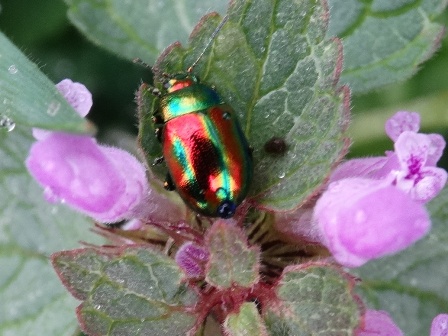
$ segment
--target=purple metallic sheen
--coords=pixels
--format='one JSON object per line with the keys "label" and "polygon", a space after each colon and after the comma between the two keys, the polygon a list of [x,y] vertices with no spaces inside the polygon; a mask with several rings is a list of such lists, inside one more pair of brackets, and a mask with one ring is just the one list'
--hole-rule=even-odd
{"label": "purple metallic sheen", "polygon": [[403,334],[399,328],[394,322],[388,313],[384,311],[379,311],[375,310],[367,309],[364,316],[364,325],[361,330],[356,331],[356,336],[402,336]]}
{"label": "purple metallic sheen", "polygon": [[418,132],[420,125],[420,115],[415,112],[399,111],[386,121],[385,126],[385,131],[388,136],[394,141],[396,141],[399,135],[405,131],[409,131]]}
{"label": "purple metallic sheen", "polygon": [[115,222],[132,216],[134,208],[143,200],[148,188],[144,168],[132,155],[120,149],[104,147],[97,144],[95,140],[88,136],[76,135],[56,132],[52,132],[48,136],[32,145],[26,164],[32,176],[45,188],[47,200],[50,196],[53,202],[57,199],[101,222]]}
{"label": "purple metallic sheen", "polygon": [[314,211],[314,217],[317,222],[322,233],[326,245],[336,260],[341,264],[348,267],[358,267],[372,259],[395,253],[408,247],[427,233],[430,228],[430,220],[426,210],[421,203],[413,201],[406,193],[391,185],[389,181],[382,181],[360,178],[350,178],[331,183],[328,188],[317,202]]}
{"label": "purple metallic sheen", "polygon": [[433,319],[431,327],[430,336],[448,336],[448,314],[439,314]]}
{"label": "purple metallic sheen", "polygon": [[186,274],[188,278],[198,278],[205,277],[205,267],[209,257],[208,251],[204,248],[191,242],[187,242],[180,247],[175,256],[175,261]]}

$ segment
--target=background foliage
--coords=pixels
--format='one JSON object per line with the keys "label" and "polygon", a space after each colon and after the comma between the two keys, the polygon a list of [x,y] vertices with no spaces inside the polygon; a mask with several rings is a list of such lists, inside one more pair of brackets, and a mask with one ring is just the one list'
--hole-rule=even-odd
{"label": "background foliage", "polygon": [[[75,247],[79,236],[93,243],[93,238],[82,236],[89,224],[84,220],[74,223],[63,221],[55,223],[50,220],[54,216],[45,209],[35,209],[29,212],[29,217],[17,217],[14,213],[19,199],[21,208],[32,208],[34,198],[39,196],[40,190],[29,180],[12,179],[23,173],[22,168],[17,164],[24,161],[27,148],[13,147],[29,135],[19,128],[7,139],[3,133],[0,139],[2,195],[0,199],[0,228],[11,227],[12,230],[1,232],[2,240],[0,246],[0,269],[9,270],[1,277],[0,290],[0,301],[9,303],[0,307],[0,331],[26,335],[38,325],[42,327],[37,334],[69,335],[76,332],[74,310],[66,308],[77,304],[64,291],[51,269],[44,272],[37,272],[48,267],[47,256],[54,251]],[[40,66],[41,70],[55,83],[67,77],[85,84],[93,92],[94,106],[89,116],[98,128],[102,141],[133,149],[136,126],[134,94],[141,80],[151,82],[151,73],[147,70],[115,56],[92,44],[71,25],[67,18],[67,6],[62,1],[44,0],[31,2],[24,0],[1,0],[0,28],[24,53]],[[384,121],[398,109],[408,108],[422,113],[423,131],[440,133],[448,138],[448,42],[445,36],[441,48],[431,60],[423,64],[421,71],[409,81],[389,85],[371,93],[352,95],[352,123],[350,131],[353,136],[354,145],[351,149],[351,155],[382,154],[391,144],[384,135],[383,129]],[[400,254],[394,259],[386,261],[394,264],[398,261],[404,267],[390,279],[381,264],[372,264],[370,269],[358,270],[366,280],[361,293],[368,298],[371,305],[377,308],[392,304],[387,300],[398,295],[397,309],[392,312],[402,328],[407,320],[420,316],[418,311],[407,312],[400,308],[414,306],[411,302],[430,302],[423,307],[434,309],[425,316],[427,326],[432,315],[447,307],[446,294],[440,286],[441,280],[448,278],[442,272],[428,289],[420,277],[429,271],[419,263],[414,264]],[[418,254],[432,248],[435,239],[437,248],[432,258],[436,262],[425,265],[439,269],[441,256],[445,255],[443,225],[446,221],[446,211],[436,202],[431,206],[437,216],[435,233],[416,246]],[[73,19],[82,14],[83,0],[66,1],[73,6],[69,16]],[[187,33],[195,23],[181,22],[173,28],[180,26],[185,42]],[[58,206],[51,210],[60,213],[60,218],[67,218],[68,211]],[[439,21],[448,25],[448,15],[446,10]],[[43,226],[25,226],[37,221],[48,224]],[[162,30],[167,31],[174,27],[166,24]],[[13,220],[20,220],[21,226],[11,224]],[[60,226],[68,227],[74,231],[60,230]],[[418,333],[422,334],[428,328],[424,326]],[[443,165],[448,168],[446,153]],[[29,185],[29,189],[23,190],[22,185]],[[136,50],[130,50],[128,56],[133,55]],[[222,0],[222,11],[227,2]],[[57,326],[50,323],[59,320]],[[377,266],[379,271],[371,273]],[[28,288],[28,292],[23,292],[22,288]],[[10,161],[2,159],[10,156]],[[199,12],[192,15],[201,16]]]}

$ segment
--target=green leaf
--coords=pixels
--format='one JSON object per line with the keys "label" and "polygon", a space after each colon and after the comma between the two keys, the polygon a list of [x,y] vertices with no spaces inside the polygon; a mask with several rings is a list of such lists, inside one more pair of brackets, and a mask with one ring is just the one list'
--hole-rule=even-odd
{"label": "green leaf", "polygon": [[255,304],[251,302],[246,302],[241,305],[240,310],[236,313],[232,313],[227,316],[223,326],[225,330],[227,336],[268,336],[266,329]]}
{"label": "green leaf", "polygon": [[354,0],[328,0],[331,11],[331,17],[328,36],[337,36],[342,38],[344,50],[344,68],[341,79],[342,83],[348,84],[354,93],[362,93],[408,78],[417,71],[420,64],[431,56],[439,46],[444,30],[442,25],[435,23],[435,19],[444,9],[448,2],[444,0],[376,0],[372,1]]}
{"label": "green leaf", "polygon": [[354,281],[347,274],[329,265],[310,264],[301,266],[295,266],[286,268],[277,288],[277,296],[281,300],[279,304],[272,303],[267,309],[265,319],[269,334],[274,336],[283,335],[353,335],[360,322],[361,309],[357,297],[353,292]]}
{"label": "green leaf", "polygon": [[0,130],[0,276],[0,335],[73,335],[77,327],[74,311],[76,304],[60,283],[49,261],[49,255],[55,251],[78,246],[80,240],[94,242],[98,241],[88,230],[92,223],[61,205],[51,205],[44,200],[42,188],[38,186],[27,173],[24,163],[32,139],[31,130],[18,126],[11,132]]}
{"label": "green leaf", "polygon": [[247,240],[242,230],[223,221],[216,221],[212,227],[208,230],[205,240],[210,256],[207,268],[206,281],[212,285],[219,288],[229,288],[234,285],[238,285],[244,287],[250,287],[259,280],[259,250],[255,247],[248,247]]}
{"label": "green leaf", "polygon": [[197,297],[182,284],[182,272],[173,260],[159,252],[153,251],[147,246],[134,246],[136,247],[112,248],[102,250],[90,248],[55,253],[52,258],[53,264],[64,284],[76,298],[84,301],[78,308],[78,318],[85,332],[90,335],[183,335],[192,328],[196,321],[196,317],[191,312],[187,312],[187,306],[194,306]]}
{"label": "green leaf", "polygon": [[[348,104],[347,91],[336,86],[340,68],[341,54],[340,45],[335,41],[325,40],[327,10],[318,0],[293,1],[282,0],[275,3],[270,0],[250,1],[237,0],[233,2],[229,10],[230,18],[198,64],[194,71],[204,82],[215,86],[225,101],[233,107],[239,116],[248,139],[254,150],[255,169],[250,198],[254,200],[264,208],[283,211],[295,208],[308,199],[318,188],[345,151],[344,132],[347,124]],[[199,24],[191,38],[189,50],[184,50],[177,44],[168,48],[154,68],[170,73],[185,71],[199,55],[220,21],[219,17],[209,16]],[[160,155],[160,146],[155,140],[150,129],[151,103],[149,95],[140,94],[145,105],[141,110],[140,137],[149,162]],[[262,147],[274,136],[285,139],[288,149],[284,155],[269,155]]]}
{"label": "green leaf", "polygon": [[403,331],[405,335],[416,336],[428,334],[432,319],[438,314],[448,312],[448,288],[446,284],[448,277],[448,261],[447,257],[448,249],[448,188],[445,188],[441,194],[428,205],[432,220],[432,230],[426,237],[401,253],[375,261],[370,262],[356,271],[362,280],[360,287],[362,295],[369,307],[388,311]]}
{"label": "green leaf", "polygon": [[215,0],[178,0],[174,1],[144,0],[123,1],[119,0],[65,0],[69,7],[68,16],[74,25],[93,42],[109,50],[114,53],[130,60],[137,58],[143,59],[150,64],[154,63],[157,56],[167,45],[179,40],[185,42],[189,33],[201,16],[211,9],[223,11],[228,2]]}
{"label": "green leaf", "polygon": [[1,47],[0,56],[0,126],[12,123],[18,125],[22,125],[47,129],[54,129],[77,132],[88,132],[88,127],[86,121],[78,115],[58,91],[53,83],[40,72],[38,66],[30,61],[0,32],[0,43]]}

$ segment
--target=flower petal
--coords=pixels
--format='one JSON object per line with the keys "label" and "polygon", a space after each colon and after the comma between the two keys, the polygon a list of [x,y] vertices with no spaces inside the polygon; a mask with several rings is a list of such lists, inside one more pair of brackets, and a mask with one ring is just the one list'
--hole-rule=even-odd
{"label": "flower petal", "polygon": [[414,186],[410,190],[410,196],[416,201],[425,203],[429,201],[438,195],[445,185],[447,180],[447,172],[443,169],[435,167],[424,167],[419,174],[419,178]]}
{"label": "flower petal", "polygon": [[356,336],[402,336],[403,334],[399,328],[394,322],[388,313],[384,311],[379,311],[375,310],[367,309],[364,316],[364,326],[362,329],[357,331]]}
{"label": "flower petal", "polygon": [[448,336],[448,314],[439,314],[434,318],[432,322],[430,336]]}
{"label": "flower petal", "polygon": [[427,165],[430,166],[435,166],[441,157],[443,153],[446,143],[443,137],[439,134],[428,134],[428,136],[431,142],[430,147],[428,152]]}
{"label": "flower petal", "polygon": [[430,219],[423,205],[412,200],[407,194],[385,181],[357,178],[339,180],[331,184],[318,201],[315,208],[314,215],[322,232],[327,246],[337,261],[343,265],[350,267],[357,267],[372,259],[397,252],[407,247],[427,233],[430,227]]}
{"label": "flower petal", "polygon": [[101,222],[113,222],[131,217],[135,206],[143,199],[146,192],[146,179],[143,166],[131,155],[123,150],[100,147],[92,137],[55,132],[51,132],[46,138],[33,144],[26,162],[27,167],[31,174],[46,190],[47,195],[66,203],[73,208],[86,214]]}
{"label": "flower petal", "polygon": [[420,125],[420,115],[415,112],[399,111],[386,121],[385,125],[385,129],[386,133],[393,141],[397,140],[400,134],[406,131],[418,132]]}
{"label": "flower petal", "polygon": [[412,175],[418,174],[421,168],[425,166],[431,144],[431,140],[429,136],[425,134],[420,134],[406,131],[400,135],[395,143],[395,152],[398,157],[402,170],[402,171]]}
{"label": "flower petal", "polygon": [[69,79],[65,79],[55,85],[58,90],[64,97],[67,101],[78,113],[81,117],[85,117],[88,113],[93,105],[92,96],[90,92],[83,84],[73,81]]}
{"label": "flower petal", "polygon": [[[91,109],[92,105],[92,96],[90,92],[83,84],[71,81],[70,79],[65,79],[55,85],[58,90],[81,117],[85,117]],[[32,133],[34,138],[40,141],[53,132],[43,129],[33,128]]]}

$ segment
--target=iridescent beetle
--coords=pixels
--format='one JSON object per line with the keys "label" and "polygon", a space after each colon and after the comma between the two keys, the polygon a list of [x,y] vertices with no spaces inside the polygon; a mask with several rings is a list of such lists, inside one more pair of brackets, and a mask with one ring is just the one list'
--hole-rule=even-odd
{"label": "iridescent beetle", "polygon": [[205,48],[195,62],[190,66],[186,72],[173,75],[163,74],[163,88],[160,92],[157,88],[147,88],[150,92],[159,98],[158,106],[154,112],[153,120],[156,128],[156,135],[162,144],[163,157],[157,159],[155,163],[165,162],[168,169],[165,188],[169,190],[176,189],[181,197],[188,206],[204,216],[228,218],[233,216],[237,207],[247,195],[253,172],[252,154],[246,138],[233,109],[223,101],[213,87],[200,83],[199,78],[192,74],[193,69],[199,61],[227,19],[227,15],[215,30]]}

